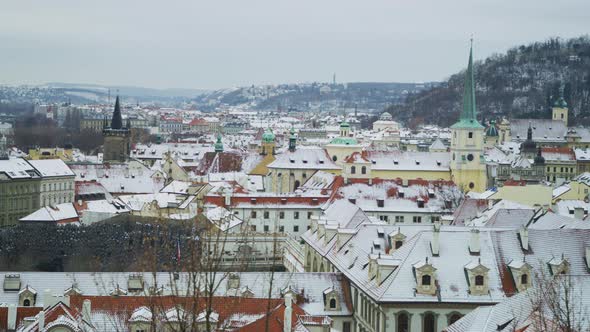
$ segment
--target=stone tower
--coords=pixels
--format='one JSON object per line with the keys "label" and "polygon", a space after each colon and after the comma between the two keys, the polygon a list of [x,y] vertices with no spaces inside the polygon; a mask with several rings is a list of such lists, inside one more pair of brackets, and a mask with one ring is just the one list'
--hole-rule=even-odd
{"label": "stone tower", "polygon": [[486,167],[484,159],[484,127],[477,120],[475,93],[475,86],[473,64],[472,48],[471,46],[465,80],[463,102],[463,109],[458,122],[451,126],[452,137],[450,150],[451,154],[451,173],[452,179],[458,187],[466,191],[471,190],[481,192],[485,190],[486,186]]}
{"label": "stone tower", "polygon": [[119,95],[116,99],[114,110],[110,126],[106,122],[103,131],[104,142],[103,161],[107,162],[114,161],[124,162],[128,159],[130,150],[130,124],[128,120],[126,128],[123,124],[122,116],[120,106]]}

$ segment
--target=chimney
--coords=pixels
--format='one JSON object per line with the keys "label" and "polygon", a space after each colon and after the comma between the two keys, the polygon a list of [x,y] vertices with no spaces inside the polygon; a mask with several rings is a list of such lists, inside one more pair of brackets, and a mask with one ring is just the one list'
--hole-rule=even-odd
{"label": "chimney", "polygon": [[284,322],[284,332],[291,332],[292,330],[292,297],[291,293],[287,293],[285,296],[285,301]]}
{"label": "chimney", "polygon": [[43,310],[39,312],[37,322],[38,320],[38,329],[39,331],[43,331],[45,326],[45,313]]}
{"label": "chimney", "polygon": [[91,301],[88,299],[87,299],[83,301],[82,312],[82,317],[86,322],[90,322],[91,320]]}
{"label": "chimney", "polygon": [[8,308],[8,318],[7,316],[8,321],[7,323],[8,331],[14,331],[16,330],[17,310],[16,306],[14,304],[10,304],[10,306]]}
{"label": "chimney", "polygon": [[523,250],[527,251],[529,250],[528,235],[528,229],[523,225],[519,231],[520,240],[521,242],[521,246]]}
{"label": "chimney", "polygon": [[574,210],[574,218],[581,220],[585,219],[584,218],[584,208],[582,207],[575,207]]}
{"label": "chimney", "polygon": [[433,237],[431,241],[431,247],[432,255],[435,256],[439,256],[439,250],[440,244],[439,246],[440,236],[440,224],[435,222],[434,226]]}
{"label": "chimney", "polygon": [[470,232],[469,250],[471,254],[479,254],[480,252],[480,231],[477,229],[472,229]]}
{"label": "chimney", "polygon": [[231,204],[231,194],[228,189],[224,194],[224,203],[226,207],[230,206]]}

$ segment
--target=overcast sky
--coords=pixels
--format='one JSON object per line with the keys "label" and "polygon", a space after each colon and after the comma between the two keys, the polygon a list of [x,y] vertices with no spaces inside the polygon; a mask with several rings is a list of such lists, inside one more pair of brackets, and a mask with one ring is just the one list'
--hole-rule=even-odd
{"label": "overcast sky", "polygon": [[470,35],[474,35],[476,60],[507,49],[512,46],[556,36],[568,38],[590,33],[590,0],[353,0],[114,0],[87,1],[73,0],[3,1],[0,7],[0,84],[37,84],[51,81],[152,87],[219,88],[255,84],[293,82],[330,81],[335,71],[338,82],[364,81],[411,82],[442,80],[466,65]]}

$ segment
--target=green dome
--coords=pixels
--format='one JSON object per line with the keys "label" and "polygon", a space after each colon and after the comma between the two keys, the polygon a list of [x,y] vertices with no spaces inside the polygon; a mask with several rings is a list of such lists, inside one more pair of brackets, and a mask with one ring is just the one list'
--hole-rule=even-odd
{"label": "green dome", "polygon": [[565,108],[567,108],[567,103],[563,97],[561,97],[554,103],[554,107]]}
{"label": "green dome", "polygon": [[266,143],[274,142],[275,138],[275,136],[271,129],[269,127],[266,132],[262,135],[262,138],[263,142],[268,142]]}
{"label": "green dome", "polygon": [[358,144],[357,140],[353,138],[343,137],[335,137],[330,143],[330,144],[349,145],[354,145]]}
{"label": "green dome", "polygon": [[223,152],[223,146],[221,133],[217,135],[217,140],[214,146],[215,152]]}
{"label": "green dome", "polygon": [[349,128],[350,126],[350,124],[348,122],[344,121],[340,124],[340,128]]}
{"label": "green dome", "polygon": [[492,122],[491,120],[489,126],[486,130],[486,136],[489,137],[495,137],[499,136],[498,131],[496,127],[495,122],[493,119]]}

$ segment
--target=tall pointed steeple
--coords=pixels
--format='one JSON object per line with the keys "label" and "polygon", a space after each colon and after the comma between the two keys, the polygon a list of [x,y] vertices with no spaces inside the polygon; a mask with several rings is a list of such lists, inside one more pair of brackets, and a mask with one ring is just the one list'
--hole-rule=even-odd
{"label": "tall pointed steeple", "polygon": [[459,122],[452,126],[454,127],[483,128],[484,127],[477,121],[477,117],[475,93],[475,84],[473,62],[473,40],[471,40],[471,44],[468,65],[465,77],[463,101],[463,108],[460,117]]}
{"label": "tall pointed steeple", "polygon": [[123,124],[121,112],[120,107],[119,97],[117,94],[114,110],[112,119],[111,124],[111,129],[121,129],[123,128]]}

